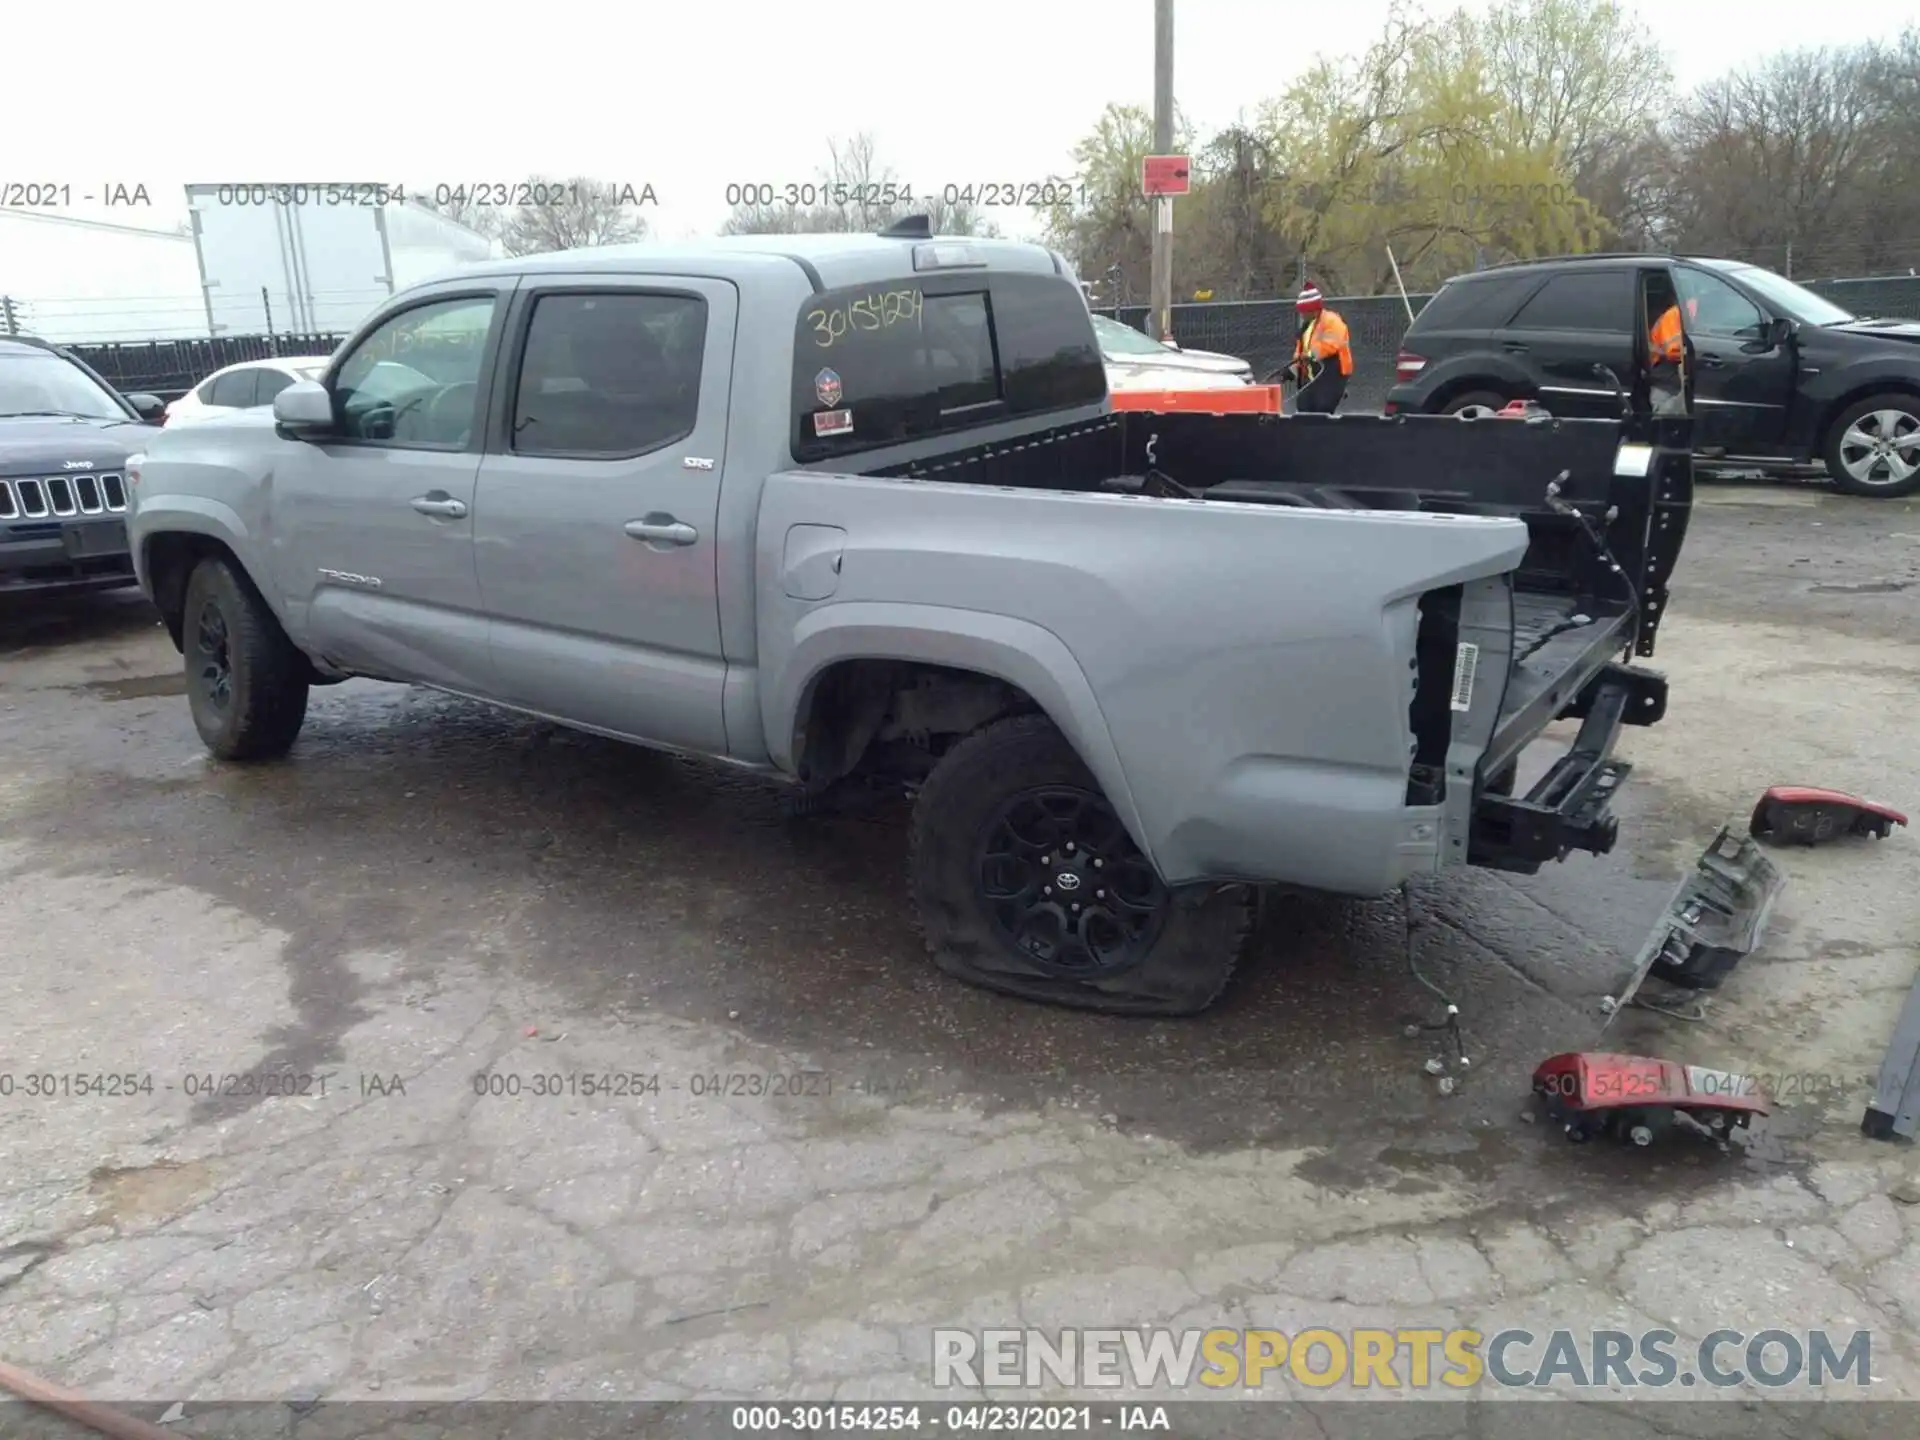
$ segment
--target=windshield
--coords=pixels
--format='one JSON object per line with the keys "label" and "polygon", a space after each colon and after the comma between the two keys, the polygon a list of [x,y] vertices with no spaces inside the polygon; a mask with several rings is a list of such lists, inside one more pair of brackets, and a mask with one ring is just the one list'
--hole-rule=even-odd
{"label": "windshield", "polygon": [[1727,271],[1780,310],[1789,318],[1813,325],[1824,326],[1847,322],[1857,318],[1851,313],[1775,273],[1754,267],[1739,267]]}
{"label": "windshield", "polygon": [[1092,317],[1098,343],[1103,352],[1110,355],[1128,355],[1151,356],[1165,360],[1169,353],[1166,347],[1156,342],[1141,332],[1110,318],[1096,315]]}
{"label": "windshield", "polygon": [[0,417],[34,414],[69,414],[83,417],[124,421],[130,417],[114,396],[74,364],[54,353],[38,350],[0,355]]}

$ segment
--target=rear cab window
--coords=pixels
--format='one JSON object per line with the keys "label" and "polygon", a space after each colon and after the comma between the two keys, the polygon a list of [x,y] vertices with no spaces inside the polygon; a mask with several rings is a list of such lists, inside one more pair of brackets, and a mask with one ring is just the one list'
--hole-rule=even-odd
{"label": "rear cab window", "polygon": [[1055,276],[978,270],[909,277],[828,291],[803,303],[795,325],[791,449],[796,462],[810,463],[1076,406],[1098,404],[1106,395],[1105,370],[1086,307],[1075,286]]}

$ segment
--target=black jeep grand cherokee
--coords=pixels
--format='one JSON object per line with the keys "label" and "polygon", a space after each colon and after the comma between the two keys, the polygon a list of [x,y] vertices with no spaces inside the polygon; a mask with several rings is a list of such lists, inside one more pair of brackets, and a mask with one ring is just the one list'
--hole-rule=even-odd
{"label": "black jeep grand cherokee", "polygon": [[1616,415],[1619,395],[1601,367],[1627,382],[1635,337],[1619,329],[1619,317],[1634,313],[1634,275],[1651,261],[1665,262],[1673,290],[1661,304],[1679,301],[1692,361],[1694,441],[1704,457],[1778,464],[1823,461],[1835,486],[1855,495],[1890,498],[1920,491],[1920,322],[1862,319],[1770,271],[1726,260],[1634,254],[1581,256],[1504,265],[1448,280],[1407,330],[1386,412],[1460,413],[1532,398],[1557,416]]}
{"label": "black jeep grand cherokee", "polygon": [[95,372],[67,350],[27,337],[0,337],[0,594],[114,587],[135,583],[126,534],[125,460],[143,447],[147,428],[163,414],[164,402],[150,394],[119,395]]}

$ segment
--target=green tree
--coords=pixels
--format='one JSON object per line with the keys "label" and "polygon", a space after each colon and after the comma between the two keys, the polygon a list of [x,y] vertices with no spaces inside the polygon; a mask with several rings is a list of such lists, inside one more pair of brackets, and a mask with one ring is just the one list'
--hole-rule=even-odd
{"label": "green tree", "polygon": [[1506,98],[1464,11],[1432,23],[1396,10],[1381,37],[1357,60],[1322,60],[1263,112],[1269,150],[1287,158],[1286,173],[1276,176],[1264,214],[1268,224],[1299,247],[1319,282],[1337,289],[1377,291],[1389,287],[1395,258],[1409,288],[1424,288],[1463,268],[1498,260],[1589,249],[1601,238],[1601,216],[1577,191],[1555,143],[1513,122]]}
{"label": "green tree", "polygon": [[[1061,199],[1042,209],[1048,242],[1073,259],[1083,278],[1093,283],[1103,303],[1145,301],[1150,279],[1152,206],[1142,193],[1142,161],[1154,152],[1152,114],[1141,106],[1109,103],[1090,132],[1074,146],[1072,176],[1060,177]],[[1191,153],[1193,129],[1176,114],[1175,153]]]}

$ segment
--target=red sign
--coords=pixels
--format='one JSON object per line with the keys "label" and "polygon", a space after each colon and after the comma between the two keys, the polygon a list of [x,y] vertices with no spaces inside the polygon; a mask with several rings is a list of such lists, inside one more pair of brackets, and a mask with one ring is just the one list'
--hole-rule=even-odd
{"label": "red sign", "polygon": [[1190,157],[1182,155],[1148,155],[1143,159],[1143,193],[1149,197],[1188,195],[1191,190],[1191,172]]}

